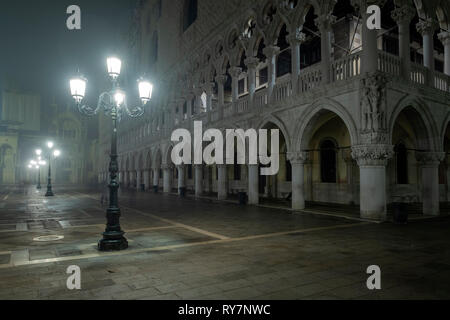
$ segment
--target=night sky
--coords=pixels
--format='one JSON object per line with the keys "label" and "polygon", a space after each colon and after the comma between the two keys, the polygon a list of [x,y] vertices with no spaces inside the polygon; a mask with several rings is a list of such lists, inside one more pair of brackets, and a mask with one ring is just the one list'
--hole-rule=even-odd
{"label": "night sky", "polygon": [[[94,100],[98,94],[100,89],[106,89],[106,57],[113,52],[119,53],[124,44],[123,39],[129,28],[129,24],[137,0],[0,0],[0,82],[0,86],[5,85],[5,79],[12,80],[16,89],[34,92],[42,95],[43,103],[51,100],[54,95],[58,102],[66,104],[70,99],[68,81],[71,76],[76,73],[77,67],[89,79],[88,96]],[[82,30],[69,31],[66,26],[66,21],[69,16],[66,12],[67,7],[73,4],[80,6],[82,18]]]}

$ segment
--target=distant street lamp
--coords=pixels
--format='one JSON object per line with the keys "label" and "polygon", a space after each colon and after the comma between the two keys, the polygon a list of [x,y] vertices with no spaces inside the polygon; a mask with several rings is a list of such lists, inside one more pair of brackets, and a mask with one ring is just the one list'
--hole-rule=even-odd
{"label": "distant street lamp", "polygon": [[[35,160],[31,160],[29,165],[28,166],[29,169],[36,168],[34,169],[38,170],[38,176],[37,189],[40,190],[41,188],[40,168],[42,166],[46,166],[46,162],[42,160],[40,156],[39,156],[37,161]],[[41,154],[40,150],[36,150],[36,154],[39,155]]]}
{"label": "distant street lamp", "polygon": [[60,156],[61,152],[58,150],[52,150],[54,146],[54,144],[53,142],[49,142],[48,141],[47,146],[49,150],[48,155],[48,163],[49,161],[48,170],[48,176],[47,191],[45,195],[46,197],[50,197],[54,196],[54,194],[52,190],[51,177],[51,165],[52,155],[54,159],[55,159]]}
{"label": "distant street lamp", "polygon": [[142,78],[138,80],[139,97],[142,105],[130,108],[128,107],[125,92],[119,88],[118,78],[120,77],[122,61],[114,56],[107,59],[107,70],[112,83],[112,87],[111,91],[102,93],[99,97],[97,107],[94,108],[81,104],[85,96],[87,80],[80,75],[70,80],[70,86],[71,94],[77,105],[80,112],[89,116],[96,115],[102,107],[105,113],[111,115],[112,121],[111,149],[109,170],[110,176],[110,182],[109,186],[110,192],[110,202],[107,211],[107,224],[103,237],[98,244],[99,251],[113,251],[128,249],[128,242],[124,236],[125,232],[121,229],[120,222],[120,209],[118,205],[118,192],[119,184],[117,178],[118,167],[117,156],[117,123],[121,118],[124,111],[132,118],[139,117],[143,115],[145,111],[145,107],[152,97],[153,85],[149,82]]}

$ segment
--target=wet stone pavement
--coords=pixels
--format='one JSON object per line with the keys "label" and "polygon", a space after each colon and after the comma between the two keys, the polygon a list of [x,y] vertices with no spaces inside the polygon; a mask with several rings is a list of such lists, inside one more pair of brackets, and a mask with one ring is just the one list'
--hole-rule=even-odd
{"label": "wet stone pavement", "polygon": [[[121,223],[129,243],[129,250],[102,254],[96,247],[104,229],[106,206],[100,203],[100,192],[63,189],[55,189],[56,197],[44,198],[45,190],[3,188],[0,192],[0,299],[263,299],[448,299],[450,295],[450,217],[411,221],[408,225],[380,224],[301,212],[295,213],[280,209],[213,202],[207,200],[181,199],[173,195],[129,192],[123,192],[120,197],[122,213]],[[370,291],[367,287],[367,267],[376,264],[381,268],[381,290]],[[69,290],[66,285],[67,277],[66,270],[71,264],[81,268],[81,290]]]}

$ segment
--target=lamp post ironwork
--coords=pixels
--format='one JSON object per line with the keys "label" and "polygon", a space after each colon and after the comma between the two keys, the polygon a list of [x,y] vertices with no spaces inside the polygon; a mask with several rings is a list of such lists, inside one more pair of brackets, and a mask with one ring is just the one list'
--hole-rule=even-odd
{"label": "lamp post ironwork", "polygon": [[53,197],[54,195],[52,188],[51,171],[51,160],[52,154],[55,159],[60,156],[60,151],[58,150],[53,151],[53,154],[52,152],[53,146],[54,148],[54,143],[52,142],[48,142],[47,145],[50,151],[48,154],[48,164],[49,162],[48,169],[48,175],[47,190],[45,196],[48,197]]}
{"label": "lamp post ironwork", "polygon": [[139,94],[142,105],[129,108],[127,104],[126,96],[124,91],[120,89],[118,79],[120,75],[122,63],[121,60],[115,57],[111,57],[107,59],[107,69],[112,83],[112,87],[111,91],[100,93],[96,109],[81,103],[85,96],[87,81],[84,77],[80,75],[70,80],[70,86],[71,94],[80,112],[86,115],[91,116],[98,114],[100,109],[104,109],[105,114],[110,115],[112,121],[111,144],[109,172],[110,176],[109,191],[110,189],[109,205],[106,212],[107,223],[103,237],[98,244],[99,251],[114,251],[123,250],[128,248],[128,242],[124,236],[125,232],[121,229],[120,222],[120,217],[121,213],[118,202],[118,193],[119,183],[118,179],[117,128],[117,124],[121,119],[124,112],[132,118],[140,117],[145,113],[145,107],[152,97],[153,85],[149,82],[142,78],[138,80],[138,84]]}

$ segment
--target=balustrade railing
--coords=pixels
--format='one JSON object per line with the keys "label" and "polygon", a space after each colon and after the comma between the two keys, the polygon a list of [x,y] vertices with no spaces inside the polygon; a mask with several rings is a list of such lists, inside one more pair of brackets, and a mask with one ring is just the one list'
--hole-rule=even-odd
{"label": "balustrade railing", "polygon": [[233,112],[233,105],[232,103],[228,103],[224,105],[224,117],[226,118],[232,116]]}
{"label": "balustrade railing", "polygon": [[332,62],[331,65],[331,81],[334,82],[342,80],[346,80],[353,77],[357,76],[361,74],[361,54],[362,53],[358,52]]}
{"label": "balustrade railing", "polygon": [[424,85],[426,82],[427,69],[422,65],[421,65],[413,63],[411,65],[411,81],[418,84]]}
{"label": "balustrade railing", "polygon": [[237,112],[239,113],[243,113],[248,111],[249,109],[249,95],[244,96],[240,97],[237,103]]}
{"label": "balustrade railing", "polygon": [[279,102],[284,100],[292,95],[292,86],[291,77],[292,76],[288,75],[286,76],[278,79],[273,92],[273,99],[275,102]]}
{"label": "balustrade railing", "polygon": [[267,88],[265,88],[255,93],[254,99],[255,107],[255,108],[259,108],[262,107],[268,103],[268,92]]}
{"label": "balustrade railing", "polygon": [[309,91],[314,88],[319,87],[322,81],[322,73],[320,68],[322,64],[317,64],[312,66],[311,66],[304,69],[300,72],[298,84],[299,86],[299,92],[301,93]]}
{"label": "balustrade railing", "polygon": [[383,51],[378,51],[378,70],[388,74],[396,76],[400,76],[401,72],[401,61],[400,57],[396,56]]}
{"label": "balustrade railing", "polygon": [[435,72],[434,79],[434,84],[436,89],[448,92],[450,92],[450,76],[444,74],[439,72]]}

